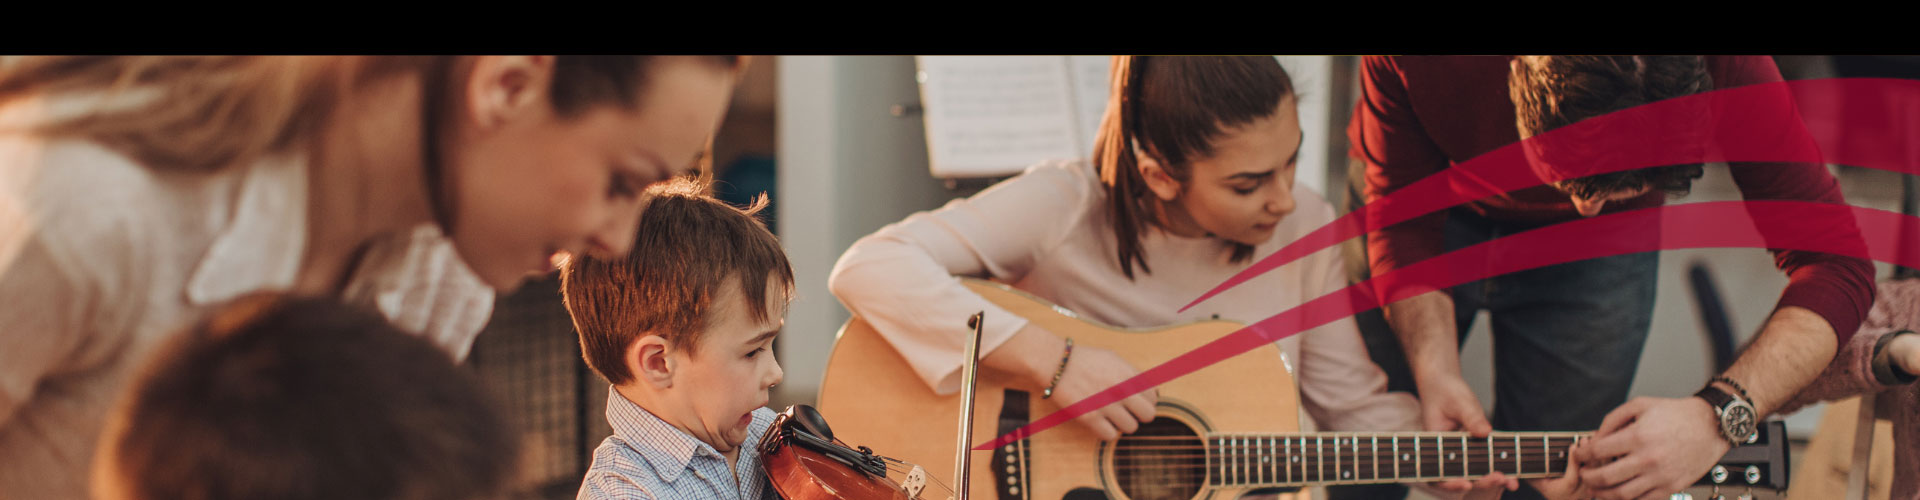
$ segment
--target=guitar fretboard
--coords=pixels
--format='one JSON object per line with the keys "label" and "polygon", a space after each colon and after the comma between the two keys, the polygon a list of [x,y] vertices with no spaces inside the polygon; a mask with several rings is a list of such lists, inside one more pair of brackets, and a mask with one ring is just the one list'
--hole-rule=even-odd
{"label": "guitar fretboard", "polygon": [[1476,438],[1464,433],[1406,433],[1210,434],[1205,438],[1207,487],[1305,486],[1350,483],[1421,482],[1486,476],[1495,471],[1521,478],[1558,476],[1568,467],[1567,451],[1578,441],[1591,437],[1590,433],[1556,432],[1513,432]]}

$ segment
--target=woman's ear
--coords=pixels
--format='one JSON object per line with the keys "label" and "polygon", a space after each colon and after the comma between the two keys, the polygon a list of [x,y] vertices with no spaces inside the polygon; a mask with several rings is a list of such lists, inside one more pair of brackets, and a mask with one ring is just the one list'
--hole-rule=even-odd
{"label": "woman's ear", "polygon": [[1148,187],[1160,200],[1169,202],[1177,198],[1181,190],[1181,184],[1166,171],[1162,163],[1151,155],[1135,151],[1136,160],[1141,177]]}
{"label": "woman's ear", "polygon": [[464,85],[466,110],[465,118],[480,127],[493,127],[523,116],[546,105],[547,91],[553,78],[554,60],[553,56],[483,56],[477,57]]}

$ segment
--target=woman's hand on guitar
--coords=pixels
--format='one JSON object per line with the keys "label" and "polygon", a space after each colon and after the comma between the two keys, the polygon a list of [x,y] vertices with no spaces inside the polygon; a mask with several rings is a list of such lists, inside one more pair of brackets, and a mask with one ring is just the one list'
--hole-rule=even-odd
{"label": "woman's hand on guitar", "polygon": [[[1054,389],[1052,400],[1064,407],[1124,381],[1138,373],[1131,365],[1112,351],[1092,346],[1077,347]],[[1121,434],[1132,433],[1143,423],[1153,420],[1157,401],[1157,391],[1149,389],[1098,410],[1081,415],[1075,419],[1092,431],[1103,441],[1117,440]]]}
{"label": "woman's hand on guitar", "polygon": [[[1043,390],[1050,385],[1055,386],[1050,401],[1064,407],[1117,384],[1137,374],[1137,370],[1110,350],[1087,345],[1076,345],[1063,368],[1061,362],[1066,346],[1065,339],[1030,322],[1007,341],[982,358],[982,362],[990,368],[1016,374],[1032,382],[1034,387]],[[1142,423],[1154,419],[1157,391],[1149,389],[1098,410],[1081,415],[1075,419],[1102,440],[1117,440],[1120,434],[1133,432]],[[1054,383],[1055,372],[1060,374],[1058,384]]]}

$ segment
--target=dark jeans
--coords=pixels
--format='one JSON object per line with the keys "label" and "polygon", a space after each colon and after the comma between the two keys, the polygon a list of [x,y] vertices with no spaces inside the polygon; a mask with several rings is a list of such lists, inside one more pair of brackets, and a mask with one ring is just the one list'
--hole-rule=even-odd
{"label": "dark jeans", "polygon": [[[1495,370],[1495,391],[1491,424],[1498,431],[1575,431],[1596,429],[1606,414],[1626,400],[1651,323],[1658,270],[1657,251],[1566,263],[1492,277],[1452,287],[1460,344],[1464,343],[1478,310],[1490,311]],[[1388,374],[1390,390],[1418,393],[1401,346],[1378,308],[1358,315],[1357,322],[1374,361]],[[1463,208],[1448,212],[1445,249],[1451,251],[1532,228],[1494,222]],[[1406,488],[1400,485],[1329,487],[1332,499],[1405,498]],[[1541,498],[1523,481],[1521,490],[1502,496],[1511,499]]]}

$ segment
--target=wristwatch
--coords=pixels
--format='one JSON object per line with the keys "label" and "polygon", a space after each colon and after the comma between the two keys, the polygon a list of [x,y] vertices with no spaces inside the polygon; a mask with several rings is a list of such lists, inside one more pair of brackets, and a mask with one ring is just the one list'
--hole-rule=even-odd
{"label": "wristwatch", "polygon": [[1755,442],[1758,438],[1757,413],[1750,403],[1743,398],[1731,394],[1710,384],[1694,395],[1704,400],[1713,408],[1718,418],[1718,426],[1723,437],[1736,446]]}

